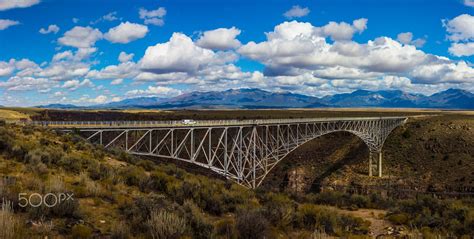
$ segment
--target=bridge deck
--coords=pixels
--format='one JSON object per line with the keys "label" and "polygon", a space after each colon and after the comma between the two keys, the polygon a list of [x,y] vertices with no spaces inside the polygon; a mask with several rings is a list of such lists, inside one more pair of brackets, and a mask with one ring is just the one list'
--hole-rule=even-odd
{"label": "bridge deck", "polygon": [[187,123],[175,120],[173,121],[34,121],[30,123],[33,125],[44,126],[46,127],[63,129],[82,128],[80,129],[89,128],[93,129],[104,128],[164,128],[187,127],[201,127],[224,126],[264,125],[287,124],[302,123],[325,122],[348,121],[367,121],[397,119],[405,119],[409,117],[401,116],[399,117],[349,117],[327,118],[310,118],[288,119],[267,119],[245,120],[197,120],[192,123]]}

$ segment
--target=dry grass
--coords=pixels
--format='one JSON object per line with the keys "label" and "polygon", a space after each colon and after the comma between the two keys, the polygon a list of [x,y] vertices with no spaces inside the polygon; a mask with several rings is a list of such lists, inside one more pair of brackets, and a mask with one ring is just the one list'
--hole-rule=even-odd
{"label": "dry grass", "polygon": [[6,202],[2,201],[2,203],[0,213],[0,238],[5,239],[16,238],[16,228],[17,228],[19,224],[13,212],[12,205],[12,203],[8,201]]}
{"label": "dry grass", "polygon": [[0,119],[3,120],[7,120],[7,121],[11,120],[28,119],[29,119],[29,117],[28,115],[17,111],[4,109],[0,109]]}

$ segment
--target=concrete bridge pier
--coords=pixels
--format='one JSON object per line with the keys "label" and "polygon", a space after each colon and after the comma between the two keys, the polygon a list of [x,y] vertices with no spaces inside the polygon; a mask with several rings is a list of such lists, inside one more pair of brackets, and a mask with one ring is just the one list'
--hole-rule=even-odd
{"label": "concrete bridge pier", "polygon": [[[378,176],[378,177],[382,177],[382,163],[383,159],[382,152],[381,150],[377,152],[374,152],[370,151],[369,156],[369,177],[372,177],[374,174],[374,169]],[[374,158],[374,154],[375,156],[377,158]]]}

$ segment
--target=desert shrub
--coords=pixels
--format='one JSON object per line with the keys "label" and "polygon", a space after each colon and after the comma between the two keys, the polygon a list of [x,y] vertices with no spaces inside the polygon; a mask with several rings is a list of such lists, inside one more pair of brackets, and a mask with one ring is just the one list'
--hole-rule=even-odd
{"label": "desert shrub", "polygon": [[130,234],[130,229],[128,225],[125,222],[121,221],[119,223],[115,223],[112,225],[111,232],[111,238],[114,239],[127,239],[131,237]]}
{"label": "desert shrub", "polygon": [[346,232],[360,233],[363,234],[367,233],[370,223],[362,220],[362,219],[340,214],[329,208],[322,206],[315,205],[311,204],[303,204],[298,207],[297,214],[297,223],[298,227],[313,231],[316,230],[322,231],[339,236],[341,236]]}
{"label": "desert shrub", "polygon": [[268,193],[262,199],[263,208],[263,212],[265,216],[270,222],[273,225],[279,226],[283,229],[288,229],[292,225],[294,218],[296,204],[287,196],[282,194]]}
{"label": "desert shrub", "polygon": [[102,180],[107,178],[111,175],[112,169],[108,166],[102,163],[100,163],[96,165],[98,166],[92,167],[88,167],[88,172],[91,179],[96,180]]}
{"label": "desert shrub", "polygon": [[83,160],[81,156],[76,154],[66,154],[62,156],[58,163],[59,165],[60,166],[64,168],[67,171],[75,173],[79,173],[82,169]]}
{"label": "desert shrub", "polygon": [[81,224],[76,224],[78,225],[73,226],[71,230],[71,234],[72,238],[77,239],[82,239],[91,238],[92,234],[92,229],[85,225]]}
{"label": "desert shrub", "polygon": [[405,213],[394,213],[396,214],[392,214],[388,216],[387,215],[387,219],[393,223],[398,225],[402,225],[407,223],[409,218],[409,215]]}
{"label": "desert shrub", "polygon": [[12,204],[9,202],[2,201],[1,207],[0,210],[0,238],[10,239],[11,238],[16,238],[16,234],[19,223],[14,214]]}
{"label": "desert shrub", "polygon": [[81,172],[80,177],[79,175],[80,180],[80,184],[85,190],[80,193],[78,193],[78,196],[87,197],[99,197],[104,195],[103,190],[101,185],[97,182],[96,182],[89,178],[89,177],[86,172]]}
{"label": "desert shrub", "polygon": [[183,206],[185,214],[185,218],[189,225],[192,232],[193,238],[202,238],[204,239],[212,237],[213,226],[205,216],[199,207],[198,207],[190,200],[186,200]]}
{"label": "desert shrub", "polygon": [[468,235],[474,233],[474,212],[469,206],[460,201],[450,200],[441,200],[428,196],[420,196],[414,199],[401,200],[396,208],[391,209],[391,211],[388,215],[388,219],[400,224],[404,224],[413,228],[430,228],[430,232],[434,232],[445,233],[450,232],[456,235]]}
{"label": "desert shrub", "polygon": [[172,208],[172,205],[166,200],[165,196],[151,193],[143,197],[139,197],[130,202],[126,202],[123,204],[119,205],[119,209],[125,217],[126,221],[130,224],[132,232],[137,232],[146,231],[147,229],[146,225],[144,224],[149,218],[152,211],[162,208]]}
{"label": "desert shrub", "polygon": [[181,237],[186,231],[186,223],[185,219],[173,212],[169,212],[165,210],[153,210],[151,213],[150,218],[146,221],[151,237],[155,239],[171,239],[175,238],[176,239]]}
{"label": "desert shrub", "polygon": [[235,228],[235,221],[231,218],[225,218],[219,220],[215,222],[214,228],[214,232],[213,234],[215,238],[220,238],[233,239],[238,237],[238,235]]}
{"label": "desert shrub", "polygon": [[150,189],[155,191],[166,192],[167,187],[168,183],[169,183],[175,180],[175,178],[161,171],[155,171],[150,174],[150,178],[149,183],[148,185]]}
{"label": "desert shrub", "polygon": [[304,201],[315,204],[330,205],[339,207],[362,208],[387,208],[393,206],[393,201],[384,199],[380,196],[376,194],[372,194],[368,196],[357,194],[352,194],[334,191],[326,191],[316,194],[309,194],[305,196]]}
{"label": "desert shrub", "polygon": [[136,163],[136,166],[142,167],[143,169],[147,171],[151,171],[154,170],[155,166],[155,163],[149,160],[141,160]]}
{"label": "desert shrub", "polygon": [[240,237],[238,238],[249,239],[265,238],[269,227],[269,223],[261,211],[257,209],[245,209],[238,212],[236,220],[236,228]]}
{"label": "desert shrub", "polygon": [[120,174],[121,174],[124,180],[125,184],[129,185],[130,186],[136,186],[140,188],[141,190],[145,188],[146,188],[146,184],[148,181],[148,177],[145,172],[142,168],[134,167],[135,166],[130,166],[123,169],[122,170]]}

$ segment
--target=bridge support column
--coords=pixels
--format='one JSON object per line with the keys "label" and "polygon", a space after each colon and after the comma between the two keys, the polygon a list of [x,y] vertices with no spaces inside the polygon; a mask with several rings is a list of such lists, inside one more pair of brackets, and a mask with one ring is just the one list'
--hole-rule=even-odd
{"label": "bridge support column", "polygon": [[378,158],[378,162],[377,166],[378,170],[378,177],[382,177],[382,151],[378,152],[379,157]]}
{"label": "bridge support column", "polygon": [[[378,176],[378,177],[382,177],[382,159],[383,159],[382,155],[382,151],[376,152],[369,151],[369,177],[375,176],[374,175],[374,173],[376,173]],[[377,155],[377,158],[374,158],[374,155]],[[375,168],[375,172],[373,171]]]}

